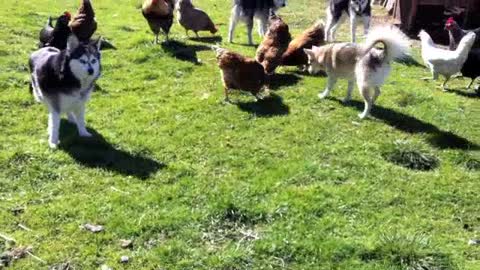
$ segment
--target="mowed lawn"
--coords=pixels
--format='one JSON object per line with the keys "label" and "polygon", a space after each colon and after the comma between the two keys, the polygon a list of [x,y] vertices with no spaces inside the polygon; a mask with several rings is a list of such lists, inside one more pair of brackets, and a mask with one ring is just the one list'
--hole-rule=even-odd
{"label": "mowed lawn", "polygon": [[[104,265],[117,269],[426,269],[431,270],[480,269],[480,247],[468,244],[468,240],[480,238],[480,98],[471,90],[465,90],[468,80],[456,79],[450,83],[451,91],[441,92],[438,82],[420,80],[430,73],[423,67],[396,64],[369,119],[360,122],[357,115],[364,107],[356,89],[354,99],[348,106],[339,102],[345,96],[346,82],[341,80],[329,100],[319,100],[317,95],[325,86],[326,78],[301,74],[295,67],[278,69],[272,83],[272,99],[255,104],[250,96],[235,94],[236,105],[223,104],[223,89],[214,55],[209,46],[216,43],[249,56],[255,56],[255,48],[246,46],[245,25],[238,25],[234,45],[226,42],[231,0],[198,0],[194,3],[208,12],[219,27],[221,37],[197,41],[187,39],[184,31],[176,22],[171,32],[172,43],[153,46],[153,37],[139,10],[139,1],[93,0],[99,25],[97,33],[108,39],[119,49],[104,51],[102,56],[103,74],[87,108],[87,123],[94,139],[80,139],[72,125],[62,122],[60,150],[47,148],[47,110],[43,105],[35,103],[28,90],[28,55],[36,49],[38,33],[49,15],[56,16],[66,10],[75,13],[79,1],[29,0],[24,1],[3,1],[0,11],[0,235],[0,253],[31,245],[32,251],[42,262],[29,255],[12,263],[8,269],[99,269]],[[324,0],[293,0],[280,12],[295,36],[319,18],[324,18]],[[92,233],[80,227],[86,223],[104,225],[104,232]],[[339,40],[349,40],[347,24],[341,26]],[[133,239],[133,247],[122,249],[120,239]],[[419,62],[419,48],[416,42],[413,55]],[[120,263],[120,256],[129,256],[130,262]],[[261,41],[255,32],[255,43]]]}

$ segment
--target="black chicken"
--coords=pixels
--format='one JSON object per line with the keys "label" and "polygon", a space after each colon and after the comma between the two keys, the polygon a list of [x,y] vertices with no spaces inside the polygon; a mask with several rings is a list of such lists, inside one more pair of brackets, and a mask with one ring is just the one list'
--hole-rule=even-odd
{"label": "black chicken", "polygon": [[49,46],[57,48],[61,50],[66,49],[67,41],[68,37],[71,33],[70,27],[68,26],[71,16],[69,12],[66,12],[59,17],[58,18],[54,28],[52,25],[52,21],[51,16],[44,27],[40,32],[39,37],[40,42],[39,44],[39,48]]}
{"label": "black chicken", "polygon": [[461,70],[462,76],[465,77],[472,79],[470,83],[467,87],[468,90],[471,87],[474,82],[476,78],[480,76],[480,49],[472,49],[469,53],[467,59],[464,64]]}
{"label": "black chicken", "polygon": [[480,62],[480,28],[469,30],[465,30],[459,27],[456,21],[451,17],[446,20],[445,28],[449,33],[449,50],[455,50],[463,36],[470,32],[475,32],[476,36],[475,42],[460,72],[463,77],[471,78],[471,81],[467,87],[468,90],[472,85],[476,78],[480,76],[480,68],[479,70]]}

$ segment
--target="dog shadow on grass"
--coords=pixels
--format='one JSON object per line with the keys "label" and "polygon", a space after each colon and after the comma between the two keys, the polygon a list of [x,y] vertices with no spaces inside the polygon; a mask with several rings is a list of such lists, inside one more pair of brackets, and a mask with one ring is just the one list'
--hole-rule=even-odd
{"label": "dog shadow on grass", "polygon": [[236,104],[240,110],[248,112],[256,116],[261,117],[269,117],[287,115],[290,113],[290,109],[288,105],[284,104],[282,99],[279,95],[272,94],[269,96],[262,100],[247,102],[237,102]]}
{"label": "dog shadow on grass", "polygon": [[211,46],[199,45],[189,45],[184,43],[180,41],[170,40],[171,41],[161,43],[161,46],[164,51],[171,56],[177,59],[193,63],[200,66],[201,62],[198,60],[197,53],[199,51],[211,50]]}
{"label": "dog shadow on grass", "polygon": [[154,173],[166,167],[167,165],[139,153],[130,153],[119,149],[108,142],[101,134],[90,128],[88,130],[93,136],[89,138],[83,138],[78,136],[76,126],[62,119],[60,134],[65,134],[61,139],[60,149],[70,155],[75,161],[83,166],[91,168],[97,168],[122,174],[123,175],[136,177],[142,179],[147,179]]}
{"label": "dog shadow on grass", "polygon": [[279,74],[281,73],[276,73],[270,76],[269,77],[269,88],[272,90],[277,90],[282,87],[287,86],[296,85],[301,79],[301,77],[297,75],[289,73]]}
{"label": "dog shadow on grass", "polygon": [[[375,104],[371,111],[371,115],[376,118],[401,131],[414,134],[415,133],[424,133],[429,134],[428,142],[433,146],[440,149],[451,149],[474,150],[480,149],[479,145],[451,132],[442,130],[436,126],[430,123],[428,123],[414,117]],[[347,105],[357,108],[359,111],[363,111],[365,103],[358,101],[351,100]],[[341,100],[331,98],[331,99],[343,104]]]}

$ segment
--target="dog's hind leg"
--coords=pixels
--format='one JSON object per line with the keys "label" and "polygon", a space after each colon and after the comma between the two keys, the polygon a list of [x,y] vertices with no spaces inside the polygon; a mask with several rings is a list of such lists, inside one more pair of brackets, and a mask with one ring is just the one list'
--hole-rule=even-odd
{"label": "dog's hind leg", "polygon": [[367,36],[368,34],[369,29],[370,25],[370,16],[364,16],[362,17],[364,28],[364,35]]}
{"label": "dog's hind leg", "polygon": [[333,32],[332,30],[335,24],[337,24],[339,20],[339,17],[333,15],[331,10],[329,6],[326,11],[327,15],[327,20],[325,30],[325,37],[327,42],[333,42],[334,40]]}
{"label": "dog's hind leg", "polygon": [[326,88],[323,92],[318,95],[319,98],[322,99],[326,98],[333,89],[335,84],[337,80],[338,79],[333,76],[328,76],[328,80]]}
{"label": "dog's hind leg", "polygon": [[239,12],[239,8],[236,6],[235,6],[232,11],[229,28],[229,33],[228,37],[229,43],[233,43],[233,37],[235,28],[238,22]]}
{"label": "dog's hind leg", "polygon": [[85,106],[86,105],[82,104],[74,111],[74,116],[75,114],[77,128],[78,132],[81,137],[90,137],[93,135],[89,133],[86,128],[85,117]]}
{"label": "dog's hind leg", "polygon": [[350,24],[351,38],[351,42],[354,43],[355,43],[356,39],[356,28],[357,20],[355,12],[350,12]]}
{"label": "dog's hind leg", "polygon": [[265,35],[268,29],[268,18],[261,16],[263,17],[259,17],[257,21],[258,28],[258,32],[261,38],[263,38]]}
{"label": "dog's hind leg", "polygon": [[358,88],[360,89],[360,93],[362,96],[364,100],[365,104],[364,111],[360,114],[358,114],[359,118],[362,119],[366,118],[369,114],[372,107],[372,99],[370,96],[369,90],[371,90],[367,87],[361,87],[363,88]]}
{"label": "dog's hind leg", "polygon": [[49,146],[54,149],[58,147],[59,141],[59,136],[60,122],[61,118],[59,113],[54,110],[51,110],[49,114],[48,124],[49,142]]}
{"label": "dog's hind leg", "polygon": [[76,120],[75,116],[73,112],[68,112],[70,113],[67,113],[68,122],[74,124],[76,124]]}
{"label": "dog's hind leg", "polygon": [[252,34],[254,21],[253,23],[253,17],[252,20],[248,20],[247,23],[247,29],[248,43],[249,45],[253,45],[253,39]]}
{"label": "dog's hind leg", "polygon": [[374,95],[372,101],[373,105],[375,103],[378,97],[381,93],[380,86],[379,88],[378,86],[374,88]]}
{"label": "dog's hind leg", "polygon": [[349,102],[351,99],[351,97],[354,85],[354,80],[349,80],[348,83],[347,92],[346,96],[343,100],[342,102],[345,103]]}

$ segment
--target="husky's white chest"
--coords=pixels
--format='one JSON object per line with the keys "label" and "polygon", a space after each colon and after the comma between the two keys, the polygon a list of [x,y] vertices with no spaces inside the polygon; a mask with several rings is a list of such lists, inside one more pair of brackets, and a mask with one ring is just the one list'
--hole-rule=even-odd
{"label": "husky's white chest", "polygon": [[71,93],[65,94],[67,93],[61,93],[57,95],[57,101],[56,101],[58,108],[61,113],[65,113],[73,111],[80,107],[82,105],[86,103],[90,98],[91,93],[93,89],[93,87],[89,88],[89,89],[81,91],[75,91]]}

